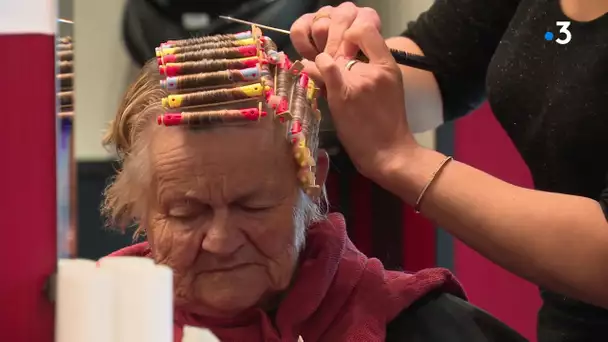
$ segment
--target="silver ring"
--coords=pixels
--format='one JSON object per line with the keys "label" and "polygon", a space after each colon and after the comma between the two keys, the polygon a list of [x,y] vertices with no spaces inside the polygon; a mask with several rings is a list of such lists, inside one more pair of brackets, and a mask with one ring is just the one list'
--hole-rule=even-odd
{"label": "silver ring", "polygon": [[346,70],[350,71],[353,66],[357,63],[359,62],[359,60],[353,59],[348,61],[345,67]]}

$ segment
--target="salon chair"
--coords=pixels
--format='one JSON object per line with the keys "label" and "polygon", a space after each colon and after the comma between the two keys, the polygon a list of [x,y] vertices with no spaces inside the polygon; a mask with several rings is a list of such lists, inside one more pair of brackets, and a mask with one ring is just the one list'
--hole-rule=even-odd
{"label": "salon chair", "polygon": [[449,294],[440,292],[432,292],[416,302],[390,323],[387,329],[387,335],[386,342],[528,342],[525,338],[488,313],[459,298]]}

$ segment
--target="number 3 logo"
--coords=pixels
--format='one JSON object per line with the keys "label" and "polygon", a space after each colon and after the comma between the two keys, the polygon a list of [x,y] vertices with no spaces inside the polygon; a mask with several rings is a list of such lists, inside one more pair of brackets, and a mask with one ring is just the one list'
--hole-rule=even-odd
{"label": "number 3 logo", "polygon": [[555,42],[559,44],[564,45],[570,42],[572,38],[572,35],[568,28],[571,24],[571,22],[569,21],[557,21],[556,24],[560,28],[559,33],[565,35],[565,36],[566,37],[562,38],[561,37],[556,39]]}

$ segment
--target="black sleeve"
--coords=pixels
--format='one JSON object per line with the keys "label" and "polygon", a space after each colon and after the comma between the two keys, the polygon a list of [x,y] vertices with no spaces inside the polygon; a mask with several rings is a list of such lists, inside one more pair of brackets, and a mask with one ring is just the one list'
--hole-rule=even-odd
{"label": "black sleeve", "polygon": [[603,342],[607,341],[608,315],[608,310],[598,307],[555,293],[549,291],[541,290],[541,296],[543,300],[543,304],[538,314],[538,342],[576,342],[580,341],[591,342]]}
{"label": "black sleeve", "polygon": [[[603,308],[597,307],[547,290],[541,289],[541,296],[543,303],[538,314],[538,342],[575,342],[579,341],[592,342],[602,342],[607,340],[608,332],[608,310]],[[608,219],[608,187],[601,192],[599,198],[599,202],[606,218]]]}
{"label": "black sleeve", "polygon": [[416,21],[409,24],[407,30],[402,34],[418,44],[427,57],[439,66],[435,74],[442,96],[445,121],[457,118],[470,112],[482,103],[485,99],[485,81],[488,65],[519,4],[519,0],[436,0],[429,10],[421,14]]}
{"label": "black sleeve", "polygon": [[526,339],[500,321],[484,311],[457,297],[444,293],[431,293],[418,301],[404,311],[388,325],[386,342],[527,342]]}
{"label": "black sleeve", "polygon": [[[601,193],[598,202],[599,202],[602,209],[607,220],[608,220],[608,188],[605,188]],[[608,176],[606,179],[606,184],[608,184]]]}

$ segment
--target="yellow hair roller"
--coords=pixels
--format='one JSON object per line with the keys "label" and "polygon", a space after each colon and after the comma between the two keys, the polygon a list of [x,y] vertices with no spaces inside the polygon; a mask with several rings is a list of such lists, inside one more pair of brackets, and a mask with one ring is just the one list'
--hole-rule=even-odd
{"label": "yellow hair roller", "polygon": [[245,93],[248,97],[258,97],[263,95],[265,91],[270,90],[270,86],[264,86],[260,83],[255,83],[257,84],[248,85],[239,87],[239,89]]}

